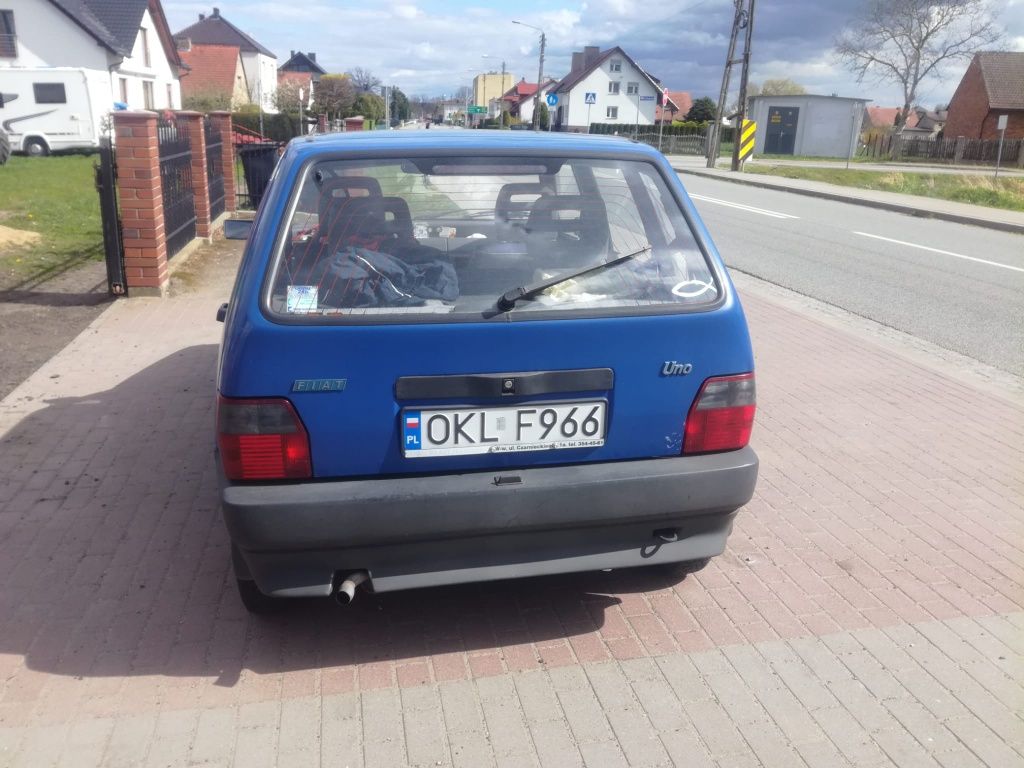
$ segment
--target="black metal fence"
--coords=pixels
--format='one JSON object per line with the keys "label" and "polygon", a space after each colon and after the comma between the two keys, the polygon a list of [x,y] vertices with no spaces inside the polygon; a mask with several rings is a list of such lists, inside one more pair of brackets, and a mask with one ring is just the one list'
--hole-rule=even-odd
{"label": "black metal fence", "polygon": [[212,223],[225,211],[225,189],[223,167],[223,143],[222,134],[207,116],[204,120],[204,127],[206,151],[208,193],[210,208],[210,219]]}
{"label": "black metal fence", "polygon": [[161,119],[158,123],[159,164],[160,168],[168,260],[196,237],[196,217],[191,168],[192,153],[190,141],[186,131],[177,121]]}
{"label": "black metal fence", "polygon": [[[894,160],[923,160],[933,162],[995,164],[999,153],[999,141],[978,139],[913,137],[900,134],[877,134],[862,142],[858,152],[860,157]],[[1008,165],[1017,163],[1024,148],[1024,139],[1011,139],[1003,142],[1001,164]]]}

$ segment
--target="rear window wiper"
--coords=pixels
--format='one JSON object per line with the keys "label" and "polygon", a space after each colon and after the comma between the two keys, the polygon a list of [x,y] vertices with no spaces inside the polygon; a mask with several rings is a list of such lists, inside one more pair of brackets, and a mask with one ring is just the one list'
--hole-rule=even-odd
{"label": "rear window wiper", "polygon": [[521,286],[508,290],[497,299],[497,309],[503,313],[512,310],[518,301],[528,299],[540,294],[550,288],[563,282],[625,262],[652,250],[652,246],[648,244],[638,250],[589,265],[579,269],[557,275],[529,285]]}

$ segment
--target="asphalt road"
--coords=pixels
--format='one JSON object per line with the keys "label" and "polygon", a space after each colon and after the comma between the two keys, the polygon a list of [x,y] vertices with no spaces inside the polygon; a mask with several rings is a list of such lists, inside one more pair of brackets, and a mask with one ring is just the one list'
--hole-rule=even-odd
{"label": "asphalt road", "polygon": [[683,180],[728,266],[844,309],[1009,372],[1024,376],[1024,237],[982,228],[907,216],[871,208],[682,174]]}

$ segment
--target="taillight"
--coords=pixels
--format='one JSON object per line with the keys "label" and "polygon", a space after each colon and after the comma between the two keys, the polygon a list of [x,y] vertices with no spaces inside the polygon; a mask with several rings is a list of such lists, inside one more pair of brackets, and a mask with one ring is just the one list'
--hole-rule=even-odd
{"label": "taillight", "polygon": [[308,434],[291,404],[285,399],[233,399],[220,397],[218,403],[218,444],[225,475],[229,480],[262,480],[308,478],[312,475]]}
{"label": "taillight", "polygon": [[710,378],[704,382],[686,419],[683,453],[690,454],[736,450],[748,444],[753,424],[756,406],[755,380],[753,372],[739,375]]}

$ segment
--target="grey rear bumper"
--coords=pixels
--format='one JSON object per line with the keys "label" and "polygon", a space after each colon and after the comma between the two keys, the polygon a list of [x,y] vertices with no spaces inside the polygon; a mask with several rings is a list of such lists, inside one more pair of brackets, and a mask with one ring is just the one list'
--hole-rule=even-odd
{"label": "grey rear bumper", "polygon": [[696,559],[721,553],[735,512],[752,498],[759,463],[751,448],[737,451],[711,455],[431,476],[264,485],[225,485],[222,489],[223,514],[236,550],[236,568],[241,578],[253,578],[264,592],[285,595],[330,594],[336,572],[368,569],[376,591],[462,582]]}

